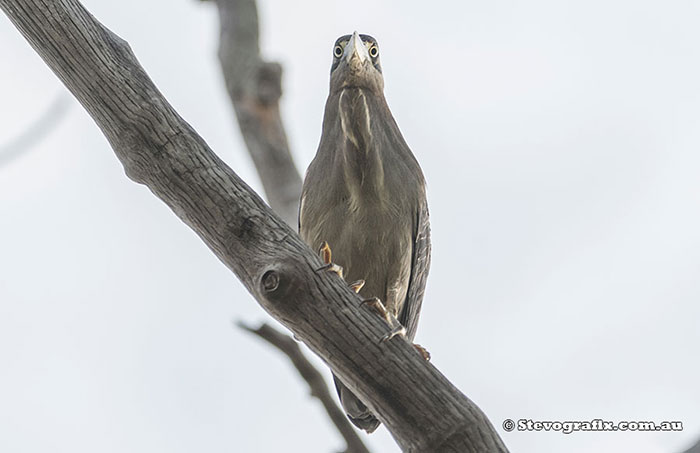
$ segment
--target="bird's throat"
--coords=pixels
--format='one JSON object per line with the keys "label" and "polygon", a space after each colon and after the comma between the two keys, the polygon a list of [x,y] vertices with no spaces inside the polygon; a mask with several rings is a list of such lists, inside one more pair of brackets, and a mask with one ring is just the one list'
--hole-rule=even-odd
{"label": "bird's throat", "polygon": [[367,152],[372,138],[370,108],[367,100],[367,96],[362,88],[349,87],[341,90],[338,101],[338,109],[343,137],[359,151]]}
{"label": "bird's throat", "polygon": [[362,88],[349,87],[342,90],[338,98],[338,108],[340,125],[342,137],[342,156],[345,178],[350,190],[359,196],[358,190],[366,196],[379,190],[383,184],[384,171],[377,146],[377,141],[373,135],[373,114],[373,94]]}

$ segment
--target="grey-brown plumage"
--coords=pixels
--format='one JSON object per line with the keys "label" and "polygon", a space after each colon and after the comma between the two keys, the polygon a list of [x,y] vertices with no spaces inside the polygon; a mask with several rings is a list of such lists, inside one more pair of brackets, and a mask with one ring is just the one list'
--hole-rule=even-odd
{"label": "grey-brown plumage", "polygon": [[[379,297],[387,309],[406,328],[406,337],[412,342],[416,332],[430,261],[430,232],[424,178],[418,163],[403,138],[383,95],[383,80],[376,40],[368,35],[355,34],[338,38],[334,46],[329,96],[326,104],[321,138],[317,154],[308,169],[304,183],[300,208],[299,228],[302,238],[313,248],[318,249],[325,240],[331,247],[334,262],[343,268],[347,281],[363,279],[367,282],[359,293],[365,298]],[[352,422],[357,426],[371,433],[380,423],[363,403],[336,378],[335,382],[343,406]]]}

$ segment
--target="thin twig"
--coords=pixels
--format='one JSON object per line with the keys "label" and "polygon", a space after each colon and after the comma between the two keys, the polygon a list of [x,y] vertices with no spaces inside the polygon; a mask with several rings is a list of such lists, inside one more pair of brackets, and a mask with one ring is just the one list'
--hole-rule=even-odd
{"label": "thin twig", "polygon": [[285,354],[291,361],[299,373],[309,386],[312,396],[320,400],[330,418],[347,443],[347,453],[370,453],[349,422],[343,411],[338,407],[328,389],[327,383],[319,372],[307,359],[296,341],[291,337],[265,323],[256,329],[238,321],[237,326],[262,338]]}
{"label": "thin twig", "polygon": [[7,143],[0,146],[0,167],[4,166],[25,153],[47,136],[57,125],[67,112],[71,102],[70,98],[65,93],[61,93],[54,99],[46,110],[38,119],[19,135]]}

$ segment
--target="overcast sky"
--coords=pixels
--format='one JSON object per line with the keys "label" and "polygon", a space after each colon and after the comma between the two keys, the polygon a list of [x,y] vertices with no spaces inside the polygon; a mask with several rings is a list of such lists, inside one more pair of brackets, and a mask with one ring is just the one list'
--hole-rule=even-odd
{"label": "overcast sky", "polygon": [[[700,437],[700,280],[700,6],[696,1],[620,1],[361,2],[260,0],[264,53],[285,65],[283,113],[298,166],[305,170],[317,148],[334,39],[353,30],[374,35],[380,43],[388,103],[426,174],[433,229],[433,264],[417,339],[433,354],[433,363],[486,412],[511,451],[678,453]],[[231,326],[231,320],[270,321],[242,286],[189,229],[147,189],[130,181],[94,122],[71,97],[4,15],[0,15],[0,298],[0,452],[330,452],[344,445],[291,366],[276,351]],[[128,41],[159,89],[226,162],[257,190],[260,186],[237,131],[216,63],[217,19],[213,5],[190,0],[90,0],[83,3],[103,23]],[[505,418],[543,420],[680,420],[686,429],[680,433],[506,433],[500,426]],[[66,114],[47,137],[18,157],[1,154],[62,96],[69,100]],[[383,426],[366,440],[377,453],[399,451]]]}

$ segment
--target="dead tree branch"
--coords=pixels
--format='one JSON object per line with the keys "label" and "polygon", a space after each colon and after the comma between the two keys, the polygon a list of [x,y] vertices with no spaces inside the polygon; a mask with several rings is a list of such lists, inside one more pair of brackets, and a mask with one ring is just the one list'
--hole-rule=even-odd
{"label": "dead tree branch", "polygon": [[280,113],[279,101],[282,94],[282,67],[277,62],[265,62],[260,56],[258,14],[255,0],[216,0],[220,21],[219,59],[227,90],[236,114],[241,133],[261,179],[267,200],[274,211],[291,226],[296,228],[302,181],[299,173],[294,164]]}
{"label": "dead tree branch", "polygon": [[18,136],[9,142],[0,146],[0,168],[27,152],[49,134],[65,115],[70,104],[69,99],[64,93],[60,93],[53,101],[42,115],[24,131]]}
{"label": "dead tree branch", "polygon": [[699,439],[696,443],[687,450],[686,450],[682,453],[700,453],[700,441]]}
{"label": "dead tree branch", "polygon": [[359,296],[334,274],[314,271],[322,265],[315,253],[227,166],[209,148],[202,138],[179,116],[156,88],[136,59],[126,42],[97,22],[77,0],[0,0],[0,7],[33,47],[90,114],[107,138],[130,178],[146,186],[178,215],[237,276],[264,309],[288,328],[327,363],[351,390],[363,399],[386,426],[404,451],[427,452],[473,452],[506,451],[504,444],[483,412],[401,337],[381,344],[379,340],[387,331],[387,325],[369,309],[360,305]]}
{"label": "dead tree branch", "polygon": [[257,330],[242,323],[238,323],[239,327],[262,338],[281,351],[288,357],[299,373],[309,386],[313,397],[317,398],[323,405],[329,417],[346,441],[348,453],[370,453],[353,427],[349,423],[347,417],[335,402],[335,398],[330,393],[325,379],[304,355],[297,342],[292,338],[267,324],[262,324]]}

